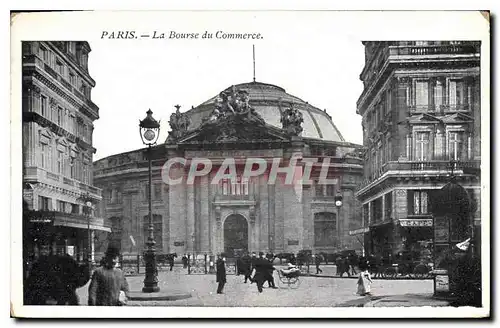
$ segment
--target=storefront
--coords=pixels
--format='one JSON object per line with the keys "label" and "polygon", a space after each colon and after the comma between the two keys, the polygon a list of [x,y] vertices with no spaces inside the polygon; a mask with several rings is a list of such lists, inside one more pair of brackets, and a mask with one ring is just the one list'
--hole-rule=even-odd
{"label": "storefront", "polygon": [[[88,260],[87,252],[94,249],[93,241],[94,231],[98,231],[111,232],[110,228],[96,223],[95,219],[86,217],[82,215],[72,215],[51,211],[25,211],[24,216],[23,230],[24,234],[23,239],[23,248],[25,263],[31,263],[40,253],[41,245],[48,245],[51,254],[59,255],[66,254],[71,256],[80,263]],[[92,244],[89,248],[89,239]]]}
{"label": "storefront", "polygon": [[433,263],[433,220],[431,216],[420,218],[407,218],[398,220],[401,235],[402,247],[401,255],[404,261],[414,266],[421,263],[428,265]]}

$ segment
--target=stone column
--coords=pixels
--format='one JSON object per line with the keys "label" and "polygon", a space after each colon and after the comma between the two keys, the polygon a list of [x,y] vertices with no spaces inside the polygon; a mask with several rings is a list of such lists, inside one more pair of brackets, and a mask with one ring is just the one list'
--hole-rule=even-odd
{"label": "stone column", "polygon": [[200,178],[201,179],[199,187],[200,191],[200,213],[199,218],[200,222],[199,224],[200,230],[198,234],[200,239],[199,244],[200,248],[199,251],[205,253],[209,251],[209,235],[210,237],[209,228],[209,212],[210,208],[209,191],[209,182],[208,175],[205,175]]}
{"label": "stone column", "polygon": [[186,189],[186,239],[187,247],[188,251],[192,253],[197,250],[195,248],[195,244],[196,240],[193,240],[193,235],[196,239],[195,222],[195,201],[194,188],[194,184],[187,184]]}

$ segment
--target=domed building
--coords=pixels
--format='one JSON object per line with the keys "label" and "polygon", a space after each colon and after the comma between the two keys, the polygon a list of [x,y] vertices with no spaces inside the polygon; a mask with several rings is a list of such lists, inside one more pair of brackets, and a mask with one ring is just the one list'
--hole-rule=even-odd
{"label": "domed building", "polygon": [[[226,252],[229,256],[247,252],[297,253],[302,250],[331,253],[349,249],[362,250],[362,244],[347,233],[361,224],[360,208],[354,195],[355,189],[362,180],[363,164],[360,158],[361,146],[345,141],[328,113],[288,93],[279,86],[257,82],[251,82],[231,86],[200,105],[184,112],[179,108],[171,115],[169,136],[165,142],[154,147],[151,154],[153,160],[152,207],[156,248],[161,253],[208,253]],[[112,232],[102,241],[101,250],[112,242],[125,253],[142,253],[148,233],[148,152],[145,148],[108,157],[94,162],[94,183],[103,190],[102,213],[111,226]]]}

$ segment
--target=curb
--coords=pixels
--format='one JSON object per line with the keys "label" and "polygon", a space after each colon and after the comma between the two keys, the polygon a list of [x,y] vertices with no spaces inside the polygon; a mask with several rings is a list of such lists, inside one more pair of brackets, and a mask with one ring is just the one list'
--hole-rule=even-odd
{"label": "curb", "polygon": [[128,292],[128,300],[131,301],[171,301],[185,299],[193,297],[190,293],[178,292],[167,292],[149,293],[145,293],[138,291]]}

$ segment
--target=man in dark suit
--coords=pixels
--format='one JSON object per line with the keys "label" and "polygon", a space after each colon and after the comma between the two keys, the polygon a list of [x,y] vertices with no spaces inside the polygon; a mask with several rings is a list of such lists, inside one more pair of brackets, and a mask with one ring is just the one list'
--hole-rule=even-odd
{"label": "man in dark suit", "polygon": [[260,251],[259,258],[255,261],[254,270],[255,272],[253,280],[256,281],[258,290],[261,293],[263,289],[263,285],[265,281],[273,281],[269,283],[274,287],[270,288],[276,288],[274,285],[274,280],[272,276],[272,271],[275,269],[269,261],[264,257],[264,253]]}
{"label": "man in dark suit", "polygon": [[223,294],[223,289],[226,282],[226,272],[225,263],[223,258],[221,254],[216,255],[218,258],[216,262],[216,281],[218,284],[217,293],[219,294]]}

